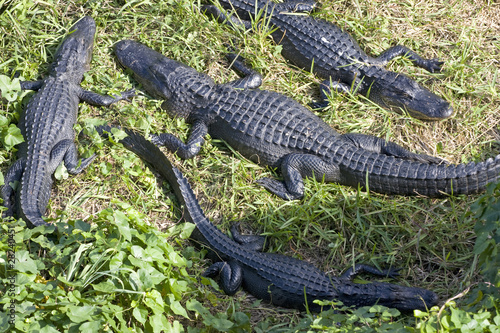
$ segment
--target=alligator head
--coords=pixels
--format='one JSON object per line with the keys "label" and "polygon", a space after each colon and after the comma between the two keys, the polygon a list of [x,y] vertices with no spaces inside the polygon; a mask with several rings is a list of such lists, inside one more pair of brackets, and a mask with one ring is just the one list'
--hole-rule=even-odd
{"label": "alligator head", "polygon": [[93,46],[96,29],[95,21],[89,16],[85,16],[76,23],[73,26],[68,34],[58,48],[55,54],[51,69],[51,73],[57,75],[65,75],[70,74],[67,78],[76,79],[79,83],[82,79],[84,73],[90,69],[90,64],[92,56]]}
{"label": "alligator head", "polygon": [[348,282],[348,283],[336,285],[338,297],[345,305],[349,306],[353,305],[357,307],[372,305],[377,304],[398,309],[403,312],[409,312],[416,309],[424,311],[429,308],[437,304],[438,296],[432,291],[425,289],[413,287],[409,287],[388,283],[378,282],[363,284]]}
{"label": "alligator head", "polygon": [[213,85],[213,81],[207,76],[198,72],[194,69],[177,61],[170,59],[146,46],[135,41],[129,40],[125,40],[118,42],[115,46],[115,55],[122,66],[132,71],[135,78],[152,97],[166,100],[161,106],[168,111],[171,116],[186,118],[188,117],[192,109],[199,106],[200,100],[204,98],[203,93],[209,90],[199,86],[205,85],[209,88]]}
{"label": "alligator head", "polygon": [[449,103],[405,75],[387,71],[382,79],[373,80],[370,85],[368,94],[366,94],[369,99],[383,107],[398,113],[406,112],[411,116],[418,119],[427,120],[439,120],[447,118],[453,114],[453,110]]}

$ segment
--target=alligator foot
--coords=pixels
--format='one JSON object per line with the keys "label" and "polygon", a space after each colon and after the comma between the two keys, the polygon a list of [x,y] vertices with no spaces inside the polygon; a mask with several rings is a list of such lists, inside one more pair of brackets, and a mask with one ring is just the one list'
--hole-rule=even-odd
{"label": "alligator foot", "polygon": [[303,178],[313,178],[318,181],[333,182],[338,182],[341,178],[340,171],[337,165],[327,163],[321,158],[315,155],[309,154],[292,153],[285,156],[282,161],[280,167],[285,182],[281,182],[268,178],[262,178],[257,182],[271,192],[286,200],[291,200],[302,199],[304,194],[304,187]]}
{"label": "alligator foot", "polygon": [[111,96],[103,95],[90,91],[85,90],[80,87],[78,94],[79,98],[84,101],[90,104],[97,106],[108,106],[121,100],[126,100],[128,101],[131,97],[135,96],[135,89],[127,90],[129,91],[122,92],[120,96],[116,95]]}
{"label": "alligator foot", "polygon": [[323,101],[317,102],[313,102],[308,104],[311,108],[317,111],[320,111],[330,105],[328,97],[332,94],[332,90],[340,94],[347,94],[351,93],[351,86],[346,84],[342,82],[333,80],[333,77],[323,81],[320,85],[320,94]]}
{"label": "alligator foot", "polygon": [[94,160],[96,156],[95,154],[89,157],[84,159],[78,160],[77,153],[77,149],[74,142],[71,140],[67,139],[59,142],[55,145],[51,151],[50,155],[50,159],[52,166],[52,168],[56,168],[59,164],[62,159],[69,173],[75,175],[81,172]]}
{"label": "alligator foot", "polygon": [[341,279],[352,280],[358,275],[362,273],[368,273],[377,276],[387,276],[391,278],[395,278],[400,275],[398,273],[402,268],[391,268],[383,270],[379,270],[379,269],[369,265],[361,264],[357,264],[349,269],[341,275]]}
{"label": "alligator foot", "polygon": [[329,106],[329,102],[327,101],[323,101],[319,102],[314,102],[308,103],[308,106],[312,109],[316,111],[322,111]]}
{"label": "alligator foot", "polygon": [[150,135],[151,142],[157,146],[164,146],[170,151],[177,154],[181,159],[190,159],[198,154],[204,142],[204,136],[208,133],[208,128],[206,124],[202,121],[194,121],[189,138],[187,144],[185,144],[175,136],[169,133],[164,133],[157,135]]}
{"label": "alligator foot", "polygon": [[286,188],[285,183],[279,181],[275,179],[270,178],[262,178],[256,181],[260,185],[267,189],[270,192],[285,200],[298,200],[303,198],[303,194],[293,194]]}
{"label": "alligator foot", "polygon": [[241,245],[243,245],[250,251],[258,251],[260,252],[264,250],[266,241],[266,237],[259,235],[242,235],[238,230],[241,223],[236,223],[231,226],[231,233],[234,240]]}
{"label": "alligator foot", "polygon": [[215,6],[213,5],[202,5],[201,8],[201,12],[205,13],[205,15],[210,15],[220,23],[236,28],[240,27],[248,30],[252,28],[250,21],[241,19],[236,15],[228,15]]}
{"label": "alligator foot", "polygon": [[237,80],[226,83],[226,85],[229,85],[235,88],[244,89],[254,89],[259,87],[262,83],[262,78],[261,74],[257,72],[250,67],[245,64],[245,59],[237,54],[233,53],[226,54],[227,59],[231,62],[231,68],[237,72],[242,78]]}
{"label": "alligator foot", "polygon": [[242,283],[243,279],[243,272],[241,267],[238,263],[231,261],[227,262],[218,262],[210,266],[203,274],[204,277],[208,277],[213,278],[219,276],[220,281],[220,285],[223,290],[226,294],[230,296],[235,294],[240,287]]}

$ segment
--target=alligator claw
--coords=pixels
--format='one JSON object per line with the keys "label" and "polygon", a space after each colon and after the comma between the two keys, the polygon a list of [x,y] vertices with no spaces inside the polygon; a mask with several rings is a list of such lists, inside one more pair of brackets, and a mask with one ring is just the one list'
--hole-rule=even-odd
{"label": "alligator claw", "polygon": [[324,111],[325,108],[329,106],[329,103],[325,101],[321,101],[323,102],[314,102],[308,103],[308,106],[312,108],[315,111]]}
{"label": "alligator claw", "polygon": [[135,89],[131,89],[123,92],[119,95],[114,94],[113,97],[117,100],[115,101],[124,100],[130,102],[130,98],[136,96],[136,92]]}
{"label": "alligator claw", "polygon": [[395,279],[400,276],[399,271],[403,268],[389,268],[389,269],[382,271],[389,277]]}
{"label": "alligator claw", "polygon": [[430,59],[426,61],[426,64],[425,69],[430,72],[432,73],[439,72],[442,70],[442,65],[445,63],[442,61],[437,60],[439,59],[433,58],[435,59]]}
{"label": "alligator claw", "polygon": [[260,185],[267,189],[270,192],[276,195],[285,200],[298,200],[303,198],[303,196],[299,194],[294,194],[289,191],[286,187],[284,183],[274,179],[266,177],[267,178],[262,178],[256,181]]}

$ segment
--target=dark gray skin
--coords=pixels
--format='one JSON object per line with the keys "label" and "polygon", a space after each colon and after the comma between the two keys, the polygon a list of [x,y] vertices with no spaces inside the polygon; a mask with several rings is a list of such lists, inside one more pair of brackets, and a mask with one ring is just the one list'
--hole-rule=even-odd
{"label": "dark gray skin", "polygon": [[[182,174],[155,145],[136,132],[126,129],[128,136],[120,141],[127,149],[135,153],[152,166],[168,181],[184,211],[183,217],[187,221],[195,224],[196,228],[191,237],[210,250],[210,257],[214,262],[203,275],[209,277],[219,277],[221,289],[229,295],[234,295],[241,286],[255,297],[279,306],[304,310],[306,306],[304,291],[307,296],[307,307],[310,311],[319,312],[322,308],[313,300],[341,300],[345,305],[358,307],[378,304],[399,309],[400,311],[425,310],[437,304],[438,296],[433,292],[425,289],[378,282],[363,284],[353,283],[353,278],[360,273],[364,272],[379,276],[397,277],[397,270],[391,269],[381,271],[373,267],[361,264],[349,269],[340,277],[329,276],[307,262],[279,254],[261,252],[265,241],[262,236],[240,235],[234,224],[232,230],[233,240],[222,233],[206,218],[187,180]],[[110,126],[101,126],[95,129],[102,135],[106,136],[105,132],[111,133]]]}
{"label": "dark gray skin", "polygon": [[[23,81],[20,87],[25,90],[36,90],[37,92],[30,100],[20,119],[18,124],[25,141],[19,145],[16,162],[10,167],[5,176],[5,184],[1,190],[4,205],[9,209],[3,215],[12,217],[15,213],[32,227],[48,224],[41,218],[45,212],[50,196],[53,181],[52,176],[58,166],[63,162],[71,174],[79,174],[91,163],[95,156],[79,160],[77,156],[77,149],[74,143],[74,132],[73,127],[76,122],[79,102],[85,101],[94,105],[108,106],[118,101],[135,95],[133,90],[124,92],[121,97],[103,96],[93,92],[84,90],[79,86],[84,74],[90,68],[96,24],[91,17],[86,16],[80,20],[70,29],[70,33],[63,41],[56,52],[49,74],[45,79],[38,81]],[[19,184],[16,192],[12,186],[17,180]]]}
{"label": "dark gray skin", "polygon": [[339,92],[356,91],[382,107],[398,113],[406,112],[413,117],[424,120],[441,120],[451,116],[453,111],[449,103],[405,75],[388,71],[384,67],[389,61],[398,56],[406,56],[416,65],[430,72],[437,72],[441,70],[442,62],[435,59],[424,59],[406,47],[399,45],[390,48],[376,58],[368,56],[351,36],[335,24],[305,15],[290,15],[290,12],[312,11],[317,4],[312,0],[300,1],[290,0],[279,4],[262,0],[219,0],[220,5],[229,10],[234,9],[241,17],[228,16],[213,5],[202,6],[203,11],[230,25],[243,25],[247,30],[252,28],[250,17],[257,11],[262,10],[266,11],[266,25],[268,21],[272,28],[277,28],[272,35],[277,44],[283,45],[282,55],[296,66],[312,71],[325,80],[321,85],[321,91],[324,102],[311,104],[315,108],[323,108],[327,106],[331,88]]}
{"label": "dark gray skin", "polygon": [[165,57],[159,53],[139,43],[132,41],[122,41],[116,44],[115,53],[120,63],[133,72],[135,77],[153,97],[166,99],[162,106],[171,116],[185,118],[193,127],[186,145],[170,133],[152,137],[155,144],[163,145],[184,159],[191,158],[198,153],[207,133],[226,142],[233,148],[252,161],[281,170],[285,182],[267,178],[260,179],[259,184],[284,199],[301,199],[304,191],[303,177],[313,177],[319,181],[335,182],[356,187],[368,188],[377,193],[412,195],[419,194],[434,197],[450,194],[467,194],[483,191],[487,183],[497,180],[500,176],[500,155],[484,162],[454,165],[448,165],[438,158],[411,152],[398,145],[372,136],[353,133],[340,135],[313,113],[286,96],[273,92],[255,89],[261,82],[260,76],[233,56],[233,65],[247,77],[224,84],[215,84],[211,78],[183,64]]}

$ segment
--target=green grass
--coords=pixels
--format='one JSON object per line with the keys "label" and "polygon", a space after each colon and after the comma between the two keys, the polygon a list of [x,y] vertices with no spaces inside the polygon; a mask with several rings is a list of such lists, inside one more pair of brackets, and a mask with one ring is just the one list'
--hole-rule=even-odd
{"label": "green grass", "polygon": [[[476,236],[474,232],[475,218],[466,212],[478,196],[465,196],[436,199],[380,195],[338,185],[307,180],[305,198],[299,202],[284,202],[255,184],[255,180],[266,176],[277,177],[273,171],[253,164],[219,140],[208,138],[199,155],[192,160],[182,161],[169,153],[171,160],[184,172],[208,217],[226,232],[233,221],[242,221],[244,231],[269,235],[269,250],[307,260],[328,273],[337,275],[355,263],[402,267],[400,279],[395,283],[433,289],[440,296],[440,305],[481,281],[474,245]],[[238,77],[228,68],[224,55],[227,42],[236,47],[255,69],[264,75],[263,89],[278,91],[305,104],[317,98],[320,79],[311,74],[288,65],[265,30],[255,33],[233,30],[200,14],[198,1],[140,1],[100,0],[63,2],[22,0],[13,2],[0,16],[0,74],[9,75],[18,70],[25,79],[37,79],[45,75],[55,49],[74,20],[89,14],[97,21],[97,32],[91,68],[81,85],[86,89],[111,94],[135,87],[139,94],[131,103],[121,102],[107,110],[81,103],[75,133],[88,129],[98,120],[135,128],[145,133],[172,132],[184,139],[189,135],[189,126],[179,119],[170,119],[160,108],[161,102],[151,99],[117,63],[112,54],[112,45],[122,39],[136,39],[164,54],[209,75],[219,84]],[[482,160],[497,155],[500,119],[500,93],[499,76],[500,36],[498,30],[500,7],[496,2],[457,1],[450,3],[388,0],[384,2],[354,1],[323,2],[315,16],[336,23],[349,32],[369,54],[377,55],[392,45],[403,44],[425,57],[442,59],[445,63],[443,73],[429,74],[401,58],[391,62],[387,68],[409,75],[449,101],[455,110],[453,118],[441,122],[427,123],[385,111],[360,96],[333,95],[331,107],[320,116],[340,133],[359,132],[386,138],[411,150],[444,158],[453,163]],[[173,300],[190,309],[188,318],[174,311],[164,313],[164,318],[175,326],[225,328],[226,320],[235,323],[231,330],[300,330],[324,325],[323,321],[346,323],[330,312],[317,317],[258,303],[243,290],[230,298],[201,286],[196,280],[207,266],[188,240],[177,240],[179,232],[172,229],[181,218],[177,203],[167,183],[160,180],[133,154],[119,146],[101,142],[95,137],[79,136],[77,144],[81,155],[88,156],[94,152],[99,155],[87,171],[77,176],[61,177],[55,182],[47,214],[51,219],[76,226],[82,220],[94,225],[86,237],[99,243],[98,230],[104,228],[106,237],[113,239],[115,227],[123,232],[125,223],[133,230],[165,238],[173,247],[173,251],[187,260],[187,274],[156,269],[178,281],[186,281],[188,291]],[[15,124],[30,95],[18,93],[15,101],[0,103],[0,119],[3,148],[0,152],[0,169],[3,174],[15,160],[15,149],[5,141],[8,126]],[[117,293],[114,297],[101,295],[103,303],[124,306],[123,322],[110,330],[154,330],[158,327],[144,325],[132,314],[133,308],[149,311],[148,317],[162,316],[146,306],[143,298]],[[357,328],[386,327],[387,321],[414,328],[427,320],[404,316],[378,314],[375,319],[358,312],[363,319]],[[47,254],[35,250],[25,237],[25,246],[35,260]],[[67,298],[72,288],[88,293],[88,287],[64,285]],[[143,244],[137,234],[129,240],[130,244]],[[117,212],[124,212],[127,220],[116,218]],[[190,302],[193,298],[202,303],[202,309]],[[64,265],[53,271],[61,274],[66,269]],[[48,280],[55,279],[51,274],[40,274]],[[157,283],[154,287],[164,291],[164,284]],[[71,321],[78,319],[75,313],[69,312]],[[104,241],[100,251],[108,251]],[[24,321],[17,329],[27,328]],[[12,1],[0,1],[1,7]],[[124,254],[132,249],[124,245]],[[459,304],[465,297],[454,300]]]}

